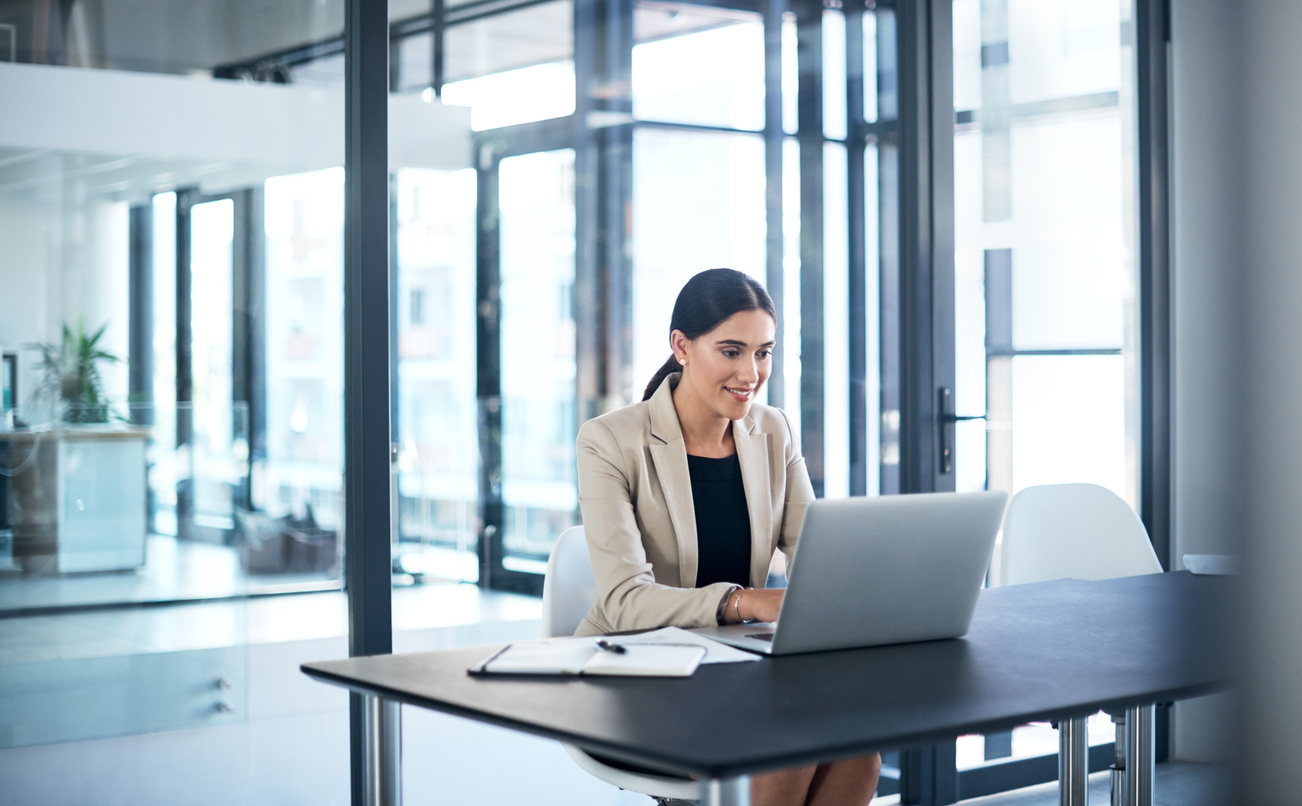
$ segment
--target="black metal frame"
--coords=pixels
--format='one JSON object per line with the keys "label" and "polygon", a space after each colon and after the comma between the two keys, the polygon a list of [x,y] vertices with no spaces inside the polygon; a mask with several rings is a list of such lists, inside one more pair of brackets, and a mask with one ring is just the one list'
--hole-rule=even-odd
{"label": "black metal frame", "polygon": [[[152,398],[153,358],[153,263],[152,259],[153,225],[152,205],[146,204],[132,205],[129,210],[129,288],[128,388],[130,402],[144,402]],[[137,408],[131,411],[132,421],[143,424],[153,423],[152,412]]]}
{"label": "black metal frame", "polygon": [[[251,188],[216,194],[202,194],[196,187],[176,190],[175,316],[176,320],[175,370],[176,384],[176,446],[190,445],[193,440],[193,410],[181,404],[193,403],[193,373],[191,209],[197,205],[229,199],[233,204],[232,275],[232,401],[247,401],[249,408],[249,454],[246,460],[243,485],[236,493],[235,504],[252,509],[251,463],[265,454],[265,309],[264,212],[262,188]],[[137,256],[136,233],[151,229],[149,205],[132,208],[132,268],[130,273],[132,306],[130,347],[133,366],[130,391],[144,400],[152,399],[153,360],[152,355],[152,262],[146,242],[138,244],[143,252]],[[179,538],[228,543],[233,539],[233,532],[214,534],[212,529],[195,525],[193,478],[184,478],[177,482],[177,525]],[[138,355],[142,363],[134,367]]]}
{"label": "black metal frame", "polygon": [[[369,0],[347,0],[345,7],[345,90],[344,353],[345,435],[345,586],[348,596],[349,656],[380,654],[392,652],[390,465],[391,459],[390,352],[388,104],[389,98],[389,26],[386,3]],[[365,802],[364,708],[361,695],[350,694],[350,715],[352,802],[358,806]]]}

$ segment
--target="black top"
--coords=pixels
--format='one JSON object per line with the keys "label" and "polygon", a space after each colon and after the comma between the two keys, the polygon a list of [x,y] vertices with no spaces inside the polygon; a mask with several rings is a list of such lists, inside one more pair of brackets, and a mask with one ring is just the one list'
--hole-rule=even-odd
{"label": "black top", "polygon": [[698,548],[698,567],[696,582],[698,588],[718,582],[727,582],[745,586],[750,584],[751,541],[749,516],[738,456],[734,455],[720,459],[687,455],[696,524]]}
{"label": "black top", "polygon": [[663,770],[718,778],[856,756],[876,750],[929,743],[963,734],[1005,730],[1028,721],[1087,715],[1100,709],[1165,701],[1210,693],[1228,682],[1233,660],[1223,627],[1233,578],[1196,576],[1183,571],[1092,582],[1065,580],[983,590],[968,635],[957,639],[766,658],[757,662],[702,665],[691,678],[472,676],[466,670],[501,647],[484,646],[313,663],[301,667],[312,677],[370,694],[575,744],[590,751]]}

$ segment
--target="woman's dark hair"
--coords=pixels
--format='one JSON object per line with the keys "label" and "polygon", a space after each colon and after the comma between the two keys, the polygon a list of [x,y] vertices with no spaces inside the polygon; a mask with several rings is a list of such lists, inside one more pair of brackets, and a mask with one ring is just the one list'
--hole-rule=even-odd
{"label": "woman's dark hair", "polygon": [[[670,332],[680,331],[689,339],[695,339],[713,330],[736,313],[761,309],[776,321],[776,309],[768,292],[757,280],[742,272],[723,267],[700,272],[691,278],[681,290],[676,300],[671,317]],[[643,400],[649,399],[667,376],[682,369],[673,354],[655,374],[645,389]]]}

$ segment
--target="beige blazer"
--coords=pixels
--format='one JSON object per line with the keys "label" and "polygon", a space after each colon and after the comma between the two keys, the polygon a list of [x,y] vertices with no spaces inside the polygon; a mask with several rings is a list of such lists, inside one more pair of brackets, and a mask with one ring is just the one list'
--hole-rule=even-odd
{"label": "beige blazer", "polygon": [[[686,450],[671,391],[682,375],[670,374],[650,399],[585,422],[577,437],[578,490],[586,537],[597,584],[594,603],[575,634],[584,635],[669,626],[689,628],[716,624],[718,606],[729,586],[726,582],[695,589],[698,559],[697,535]],[[815,496],[789,420],[780,409],[755,404],[747,417],[732,424],[749,512],[752,538],[750,586],[764,587],[773,552],[780,550],[792,557],[807,505]]]}

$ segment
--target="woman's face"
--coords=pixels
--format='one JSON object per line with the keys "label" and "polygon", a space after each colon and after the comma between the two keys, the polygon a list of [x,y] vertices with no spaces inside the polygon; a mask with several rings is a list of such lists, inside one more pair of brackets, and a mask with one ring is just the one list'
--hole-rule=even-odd
{"label": "woman's face", "polygon": [[693,340],[688,340],[681,331],[672,331],[671,341],[675,356],[682,366],[683,377],[678,391],[687,391],[710,411],[729,420],[736,420],[745,416],[771,372],[775,333],[775,321],[762,309],[736,313],[713,330]]}

